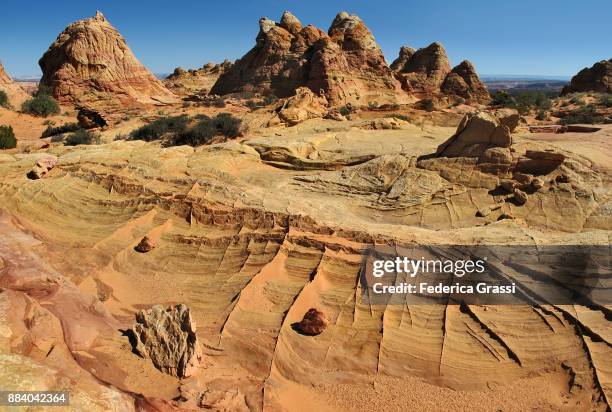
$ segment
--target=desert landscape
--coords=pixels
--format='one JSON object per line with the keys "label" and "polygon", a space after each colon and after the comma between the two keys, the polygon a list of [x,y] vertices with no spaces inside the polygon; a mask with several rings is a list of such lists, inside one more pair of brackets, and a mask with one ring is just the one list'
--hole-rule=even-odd
{"label": "desert landscape", "polygon": [[[591,61],[560,90],[528,91],[489,90],[470,60],[451,62],[444,45],[434,40],[419,49],[404,45],[389,65],[366,20],[346,11],[329,17],[329,28],[318,28],[281,9],[277,22],[265,17],[253,22],[253,46],[241,58],[176,70],[161,80],[140,62],[122,35],[100,11],[66,26],[39,59],[42,76],[37,84],[17,82],[0,67],[0,391],[69,391],[70,407],[35,406],[31,410],[114,411],[609,411],[612,396],[611,299],[583,304],[526,301],[522,304],[372,304],[364,299],[361,272],[364,253],[373,246],[483,245],[526,246],[575,245],[609,248],[612,231],[612,60]],[[602,288],[609,295],[609,258]],[[520,276],[506,267],[510,279]]]}

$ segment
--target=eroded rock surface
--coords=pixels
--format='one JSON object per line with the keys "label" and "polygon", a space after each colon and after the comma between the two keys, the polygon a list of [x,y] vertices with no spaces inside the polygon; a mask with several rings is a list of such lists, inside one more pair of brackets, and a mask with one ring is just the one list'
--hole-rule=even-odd
{"label": "eroded rock surface", "polygon": [[139,355],[152,361],[156,368],[168,374],[182,378],[192,375],[198,366],[200,356],[200,352],[196,335],[195,324],[189,309],[182,303],[173,307],[164,307],[160,305],[156,305],[147,310],[142,310],[136,314],[136,320],[132,330],[136,342],[133,343],[133,348]]}
{"label": "eroded rock surface", "polygon": [[446,77],[442,85],[442,92],[445,94],[459,96],[471,101],[483,103],[489,101],[490,97],[489,93],[485,85],[480,79],[472,63],[464,59],[458,66],[454,67]]}
{"label": "eroded rock surface", "polygon": [[212,87],[221,75],[231,68],[233,63],[226,59],[224,62],[218,64],[208,63],[200,68],[187,70],[180,68],[176,68],[172,74],[168,76],[164,82],[166,87],[176,94],[182,96],[200,95],[208,93]]}
{"label": "eroded rock surface", "polygon": [[375,100],[379,103],[394,102],[407,98],[400,88],[400,84],[395,78],[372,34],[359,17],[342,12],[337,15],[327,33],[310,25],[304,27],[292,13],[285,12],[279,24],[262,17],[256,46],[235,63],[233,67],[222,75],[212,88],[211,93],[220,95],[242,91],[257,92],[263,94],[273,94],[279,97],[290,97],[298,87],[307,87],[317,94],[321,89],[331,105],[344,105],[348,103],[356,105],[365,105]]}
{"label": "eroded rock surface", "polygon": [[19,108],[22,103],[29,98],[29,96],[24,89],[23,89],[17,84],[13,80],[6,72],[1,62],[0,63],[0,90],[5,92],[7,94],[10,104],[15,108]]}
{"label": "eroded rock surface", "polygon": [[612,93],[612,59],[608,60],[603,60],[594,64],[592,67],[583,69],[571,79],[570,84],[564,87],[561,93],[563,95],[576,92],[587,92]]}
{"label": "eroded rock surface", "polygon": [[322,117],[328,112],[327,103],[328,105],[327,99],[323,96],[319,96],[315,94],[309,89],[305,87],[301,87],[296,90],[296,95],[289,98],[284,102],[278,112],[280,119],[290,125],[294,125],[309,119]]}
{"label": "eroded rock surface", "polygon": [[119,32],[111,25],[101,13],[97,12],[94,17],[78,21],[69,25],[51,45],[39,61],[43,76],[41,80],[42,85],[50,88],[54,97],[61,103],[87,106],[108,110],[116,110],[143,104],[163,104],[177,101],[176,97],[138,61]]}

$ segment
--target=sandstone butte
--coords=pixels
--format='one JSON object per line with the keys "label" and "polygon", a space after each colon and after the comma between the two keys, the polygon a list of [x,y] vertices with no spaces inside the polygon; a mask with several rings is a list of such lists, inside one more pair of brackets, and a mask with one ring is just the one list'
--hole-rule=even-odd
{"label": "sandstone butte", "polygon": [[396,72],[402,81],[404,87],[407,91],[415,94],[420,97],[436,96],[440,94],[461,97],[474,103],[486,103],[490,98],[487,88],[480,79],[472,63],[466,60],[452,69],[446,52],[442,44],[435,42],[426,47],[416,50],[406,46],[401,47],[398,58],[391,64],[391,68]]}
{"label": "sandstone butte", "polygon": [[381,104],[407,101],[409,97],[401,90],[401,86],[386,62],[382,52],[370,31],[358,16],[342,12],[335,17],[327,33],[311,25],[303,26],[299,20],[289,12],[285,12],[279,24],[264,17],[260,21],[260,30],[254,47],[219,78],[212,88],[210,93],[221,95],[238,92],[255,92],[283,97],[292,96],[299,87],[307,87],[317,94],[322,90],[324,95],[332,106],[350,105],[364,106],[374,102]]}
{"label": "sandstone butte", "polygon": [[587,92],[612,93],[612,59],[599,61],[592,66],[593,67],[583,69],[571,79],[570,84],[564,87],[561,93],[561,95],[577,92]]}
{"label": "sandstone butte", "polygon": [[0,63],[0,90],[6,93],[10,103],[13,107],[18,108],[23,102],[29,98],[29,95],[17,84],[13,80],[6,72],[1,62]]}
{"label": "sandstone butte", "polygon": [[119,110],[145,104],[166,104],[176,102],[177,98],[138,61],[119,32],[107,20],[99,10],[94,17],[77,21],[69,25],[50,46],[39,61],[43,74],[40,85],[50,88],[54,97],[62,104],[89,106],[107,110]]}

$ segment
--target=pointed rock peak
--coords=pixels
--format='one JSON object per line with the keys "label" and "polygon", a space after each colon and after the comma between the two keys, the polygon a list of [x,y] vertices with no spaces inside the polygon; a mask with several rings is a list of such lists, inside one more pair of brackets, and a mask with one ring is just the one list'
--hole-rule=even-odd
{"label": "pointed rock peak", "polygon": [[454,67],[452,71],[455,72],[463,71],[464,72],[471,72],[476,73],[476,71],[474,65],[468,60],[463,60],[460,64]]}
{"label": "pointed rock peak", "polygon": [[335,29],[347,30],[354,27],[362,21],[357,15],[351,14],[345,11],[341,11],[343,12],[338,13],[332,23],[330,28],[330,32]]}
{"label": "pointed rock peak", "polygon": [[288,31],[293,34],[297,34],[302,28],[302,25],[298,18],[289,11],[285,11],[282,16],[280,22],[280,26]]}
{"label": "pointed rock peak", "polygon": [[413,48],[408,46],[401,46],[399,54],[399,56],[410,56],[416,52],[416,49]]}
{"label": "pointed rock peak", "polygon": [[93,18],[94,20],[101,21],[106,21],[106,19],[102,12],[98,10],[97,9],[95,16]]}
{"label": "pointed rock peak", "polygon": [[272,28],[276,26],[276,22],[266,17],[262,17],[259,21],[260,31],[263,33],[268,33]]}
{"label": "pointed rock peak", "polygon": [[446,52],[444,47],[441,43],[437,42],[434,42],[425,48],[425,50],[429,50],[430,52],[439,54],[446,55]]}

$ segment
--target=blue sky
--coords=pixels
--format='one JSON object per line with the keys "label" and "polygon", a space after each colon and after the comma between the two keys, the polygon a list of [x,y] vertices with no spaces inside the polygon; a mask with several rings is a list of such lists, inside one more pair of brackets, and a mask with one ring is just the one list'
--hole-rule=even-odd
{"label": "blue sky", "polygon": [[483,75],[499,74],[569,76],[599,60],[612,58],[612,0],[606,0],[513,0],[509,1],[483,0],[446,1],[434,0],[313,0],[291,1],[268,0],[214,1],[125,0],[121,1],[25,1],[2,0],[0,20],[0,56],[9,74],[14,76],[39,75],[38,60],[58,34],[72,21],[93,15],[97,8],[101,10],[113,25],[119,29],[136,55],[152,72],[159,73],[170,72],[176,65],[188,68],[199,67],[208,62],[239,58],[253,46],[258,29],[258,18],[265,16],[278,20],[284,9],[290,10],[305,24],[312,24],[326,30],[337,12],[343,10],[358,14],[372,31],[383,50],[389,63],[396,57],[399,47],[404,44],[419,48],[438,40],[446,46],[452,65],[469,58]]}

